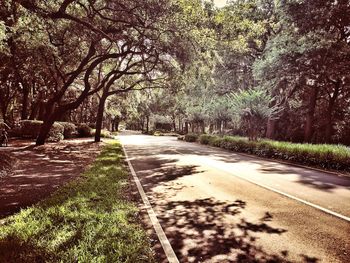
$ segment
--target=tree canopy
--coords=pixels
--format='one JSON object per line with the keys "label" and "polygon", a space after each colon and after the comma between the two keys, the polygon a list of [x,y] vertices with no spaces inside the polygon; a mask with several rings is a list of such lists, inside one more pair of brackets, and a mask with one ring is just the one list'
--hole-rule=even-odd
{"label": "tree canopy", "polygon": [[[318,1],[314,0],[235,0],[220,8],[211,1],[201,0],[147,0],[142,2],[134,0],[76,0],[40,1],[4,0],[0,12],[0,108],[2,120],[13,127],[19,120],[43,120],[37,144],[44,143],[55,120],[83,123],[96,127],[96,141],[100,141],[100,129],[122,121],[132,128],[140,128],[148,131],[153,124],[168,123],[167,127],[180,132],[196,132],[229,133],[256,137],[265,136],[272,139],[311,142],[322,142],[350,144],[349,132],[350,119],[350,6],[347,0]],[[247,113],[254,117],[255,135],[247,128]]]}

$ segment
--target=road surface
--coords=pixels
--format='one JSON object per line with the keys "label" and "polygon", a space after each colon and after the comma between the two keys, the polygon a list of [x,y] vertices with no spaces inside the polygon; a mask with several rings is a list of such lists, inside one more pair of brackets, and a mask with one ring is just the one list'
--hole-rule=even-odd
{"label": "road surface", "polygon": [[338,176],[285,164],[244,156],[213,147],[179,141],[174,137],[158,137],[124,133],[120,138],[129,156],[131,163],[135,170],[170,243],[180,262],[350,262],[350,222],[346,220],[350,215],[350,178]]}

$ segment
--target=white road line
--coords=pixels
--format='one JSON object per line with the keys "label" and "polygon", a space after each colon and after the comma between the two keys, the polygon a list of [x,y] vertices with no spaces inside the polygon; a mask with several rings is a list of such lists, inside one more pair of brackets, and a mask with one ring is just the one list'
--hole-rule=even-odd
{"label": "white road line", "polygon": [[[251,183],[269,190],[297,201],[322,211],[326,213],[334,216],[344,220],[350,222],[350,217],[337,213],[328,209],[302,199],[297,197],[281,191],[269,186],[259,183],[256,182],[243,176],[238,175],[234,173],[229,169],[227,169],[216,163],[211,160],[208,160],[205,162],[200,161],[202,164],[211,166],[212,167],[221,170],[234,176],[242,179]],[[173,151],[181,155],[185,155],[177,150],[173,150]]]}
{"label": "white road line", "polygon": [[123,144],[121,143],[130,171],[137,186],[139,192],[143,201],[145,208],[146,209],[151,221],[153,226],[162,246],[164,251],[167,258],[170,263],[179,263],[179,261],[166,235],[163,230],[153,209],[146,195],[139,179],[131,163],[125,148]]}

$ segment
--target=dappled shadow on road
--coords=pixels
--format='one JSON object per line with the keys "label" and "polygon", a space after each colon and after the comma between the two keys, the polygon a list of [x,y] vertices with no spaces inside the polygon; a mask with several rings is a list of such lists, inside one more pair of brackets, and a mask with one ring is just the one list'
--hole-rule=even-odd
{"label": "dappled shadow on road", "polygon": [[350,177],[342,177],[334,175],[323,174],[317,171],[300,168],[272,162],[268,163],[261,162],[261,167],[257,170],[263,173],[272,174],[286,174],[297,175],[297,179],[293,182],[320,190],[330,192],[335,189],[340,187],[345,188],[350,190]]}
{"label": "dappled shadow on road", "polygon": [[177,183],[176,180],[182,177],[190,175],[198,174],[204,172],[198,170],[196,165],[182,165],[178,163],[179,159],[173,158],[168,158],[164,157],[164,153],[160,155],[155,154],[147,157],[143,155],[146,151],[141,148],[134,150],[128,150],[129,156],[139,156],[134,159],[130,159],[133,166],[137,172],[137,174],[146,192],[150,191],[154,188],[161,185],[165,188],[163,189],[171,188],[179,190],[182,187],[181,184]]}
{"label": "dappled shadow on road", "polygon": [[166,230],[168,238],[174,249],[178,257],[180,262],[284,262],[288,262],[288,251],[282,251],[278,254],[270,254],[257,244],[258,235],[282,235],[287,230],[270,226],[274,216],[267,212],[258,222],[251,222],[240,215],[247,204],[241,200],[237,200],[231,203],[215,201],[212,197],[193,201],[174,201],[160,206],[159,218],[162,225]]}
{"label": "dappled shadow on road", "polygon": [[[162,155],[163,156],[169,156],[169,158],[175,158],[180,155],[186,158],[186,156],[196,156],[201,160],[206,160],[203,158],[210,156],[212,160],[223,162],[226,164],[239,165],[239,167],[243,166],[249,171],[255,171],[263,176],[269,174],[273,174],[291,176],[293,182],[305,186],[327,192],[331,192],[338,188],[350,189],[350,177],[341,177],[309,169],[307,169],[287,164],[278,163],[273,160],[266,160],[257,158],[253,156],[244,155],[223,149],[211,147],[204,145],[179,141],[171,137],[164,145],[160,144],[156,147],[150,146],[146,146],[138,147],[136,154],[141,154],[147,152],[152,148],[152,156]],[[173,160],[174,163],[177,160]]]}

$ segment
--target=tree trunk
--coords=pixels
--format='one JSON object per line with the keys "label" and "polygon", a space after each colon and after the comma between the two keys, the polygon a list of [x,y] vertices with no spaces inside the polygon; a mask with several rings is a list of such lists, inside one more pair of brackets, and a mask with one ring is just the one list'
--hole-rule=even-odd
{"label": "tree trunk", "polygon": [[28,111],[29,95],[29,88],[25,87],[23,87],[23,93],[22,104],[21,119],[24,120],[28,118]]}
{"label": "tree trunk", "polygon": [[189,125],[187,121],[185,122],[185,126],[184,133],[187,134],[188,134],[189,130]]}
{"label": "tree trunk", "polygon": [[45,112],[45,104],[44,102],[40,102],[39,105],[39,112],[38,119],[40,120],[44,120]]}
{"label": "tree trunk", "polygon": [[29,115],[29,120],[33,120],[36,119],[38,113],[39,107],[39,103],[37,102],[35,102],[32,107],[30,117]]}
{"label": "tree trunk", "polygon": [[115,123],[115,131],[118,132],[119,130],[119,125],[120,121],[118,118]]}
{"label": "tree trunk", "polygon": [[149,130],[149,116],[146,116],[146,131],[148,134]]}
{"label": "tree trunk", "polygon": [[100,100],[98,107],[98,109],[96,121],[95,141],[96,142],[100,142],[101,140],[101,134],[103,119],[105,104],[107,98],[108,97],[103,94]]}
{"label": "tree trunk", "polygon": [[275,132],[276,128],[277,120],[273,119],[269,119],[267,123],[266,137],[270,139],[275,139]]}
{"label": "tree trunk", "polygon": [[50,118],[44,121],[44,122],[41,127],[39,134],[36,140],[36,144],[37,146],[42,145],[44,145],[51,128],[55,121],[55,118],[52,116],[50,116]]}
{"label": "tree trunk", "polygon": [[335,85],[335,90],[334,88],[333,96],[330,97],[327,110],[326,117],[326,122],[325,141],[327,143],[332,143],[333,127],[333,113],[337,98],[339,94],[339,91],[341,83],[340,81],[337,81]]}
{"label": "tree trunk", "polygon": [[312,88],[312,89],[310,93],[308,109],[306,117],[305,127],[304,134],[304,142],[311,142],[312,137],[313,133],[314,121],[314,115],[317,103],[318,88]]}

